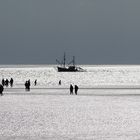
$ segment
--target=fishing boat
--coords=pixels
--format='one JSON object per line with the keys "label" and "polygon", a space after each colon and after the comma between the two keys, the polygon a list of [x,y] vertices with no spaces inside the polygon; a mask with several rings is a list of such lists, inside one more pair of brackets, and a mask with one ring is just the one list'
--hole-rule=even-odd
{"label": "fishing boat", "polygon": [[66,64],[66,56],[64,52],[64,56],[61,64],[60,61],[56,59],[56,62],[61,66],[57,66],[58,73],[59,72],[80,72],[84,71],[81,67],[77,67],[75,64],[75,59],[74,55],[72,61],[68,64]]}

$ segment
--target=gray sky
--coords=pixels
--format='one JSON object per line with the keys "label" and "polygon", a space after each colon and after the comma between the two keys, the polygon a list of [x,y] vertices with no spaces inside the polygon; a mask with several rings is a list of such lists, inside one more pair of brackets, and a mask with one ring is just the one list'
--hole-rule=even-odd
{"label": "gray sky", "polygon": [[0,0],[0,64],[54,64],[56,58],[60,59],[63,55],[64,52],[66,52],[69,61],[74,54],[76,57],[77,64],[140,64],[140,0]]}

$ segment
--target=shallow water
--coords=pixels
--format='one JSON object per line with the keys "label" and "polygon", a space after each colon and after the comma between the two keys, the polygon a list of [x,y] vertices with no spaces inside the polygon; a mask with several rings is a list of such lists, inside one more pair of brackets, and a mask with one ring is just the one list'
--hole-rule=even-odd
{"label": "shallow water", "polygon": [[[85,66],[87,65],[80,66],[86,70],[86,72],[57,72],[56,66],[51,65],[6,65],[1,65],[0,68],[0,80],[3,78],[7,79],[6,78],[10,79],[12,76],[14,79],[15,83],[14,87],[18,87],[23,88],[26,80],[30,79],[32,83],[32,87],[34,87],[34,80],[37,79],[38,81],[38,87],[36,88],[69,88],[70,83],[79,85],[82,88],[95,88],[99,87],[103,88],[110,87],[117,88],[121,87],[128,88],[140,88],[140,66],[138,65],[116,65],[118,66],[112,65],[98,66],[90,65]],[[58,84],[59,79],[60,80],[62,81],[62,85],[60,87]]]}

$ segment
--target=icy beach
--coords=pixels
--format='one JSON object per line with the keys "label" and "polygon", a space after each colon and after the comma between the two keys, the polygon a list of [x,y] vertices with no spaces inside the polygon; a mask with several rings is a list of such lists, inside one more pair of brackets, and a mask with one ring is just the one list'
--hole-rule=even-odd
{"label": "icy beach", "polygon": [[[29,140],[27,139],[35,140],[39,139],[62,140],[72,139],[77,140],[81,139],[108,140],[125,140],[123,139],[132,140],[136,140],[140,139],[140,95],[139,97],[140,90],[105,90],[105,92],[102,90],[91,90],[88,95],[88,91],[81,91],[81,95],[70,95],[63,92],[63,93],[50,90],[46,90],[40,95],[36,93],[34,96],[33,93],[26,93],[19,95],[12,93],[0,97],[0,139],[5,140]],[[50,94],[55,93],[52,95]]]}
{"label": "icy beach", "polygon": [[[57,73],[53,67],[35,67],[37,66],[19,67],[1,66],[0,70],[1,78],[8,78],[13,77],[14,80],[14,84],[13,88],[5,88],[4,95],[0,97],[0,139],[5,140],[51,140],[116,140],[136,140],[140,139],[140,93],[139,84],[140,66],[110,67],[111,66],[93,67],[87,67],[88,72],[76,73]],[[36,87],[32,84],[29,92],[25,91],[24,86],[24,82],[30,78],[33,83],[34,79],[38,79],[38,84]],[[69,95],[69,84],[71,83],[78,84],[80,88],[77,95]],[[58,80],[62,79],[62,85],[58,86]]]}

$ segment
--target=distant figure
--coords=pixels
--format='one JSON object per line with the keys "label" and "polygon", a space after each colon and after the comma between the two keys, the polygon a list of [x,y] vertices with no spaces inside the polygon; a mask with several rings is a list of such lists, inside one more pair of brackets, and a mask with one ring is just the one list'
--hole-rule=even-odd
{"label": "distant figure", "polygon": [[25,82],[25,87],[26,91],[30,91],[30,80],[29,80]]}
{"label": "distant figure", "polygon": [[37,78],[34,82],[35,87],[37,84]]}
{"label": "distant figure", "polygon": [[14,81],[12,77],[10,80],[10,86],[13,87],[13,83]]}
{"label": "distant figure", "polygon": [[3,91],[4,89],[3,85],[0,84],[0,91],[1,97],[3,95]]}
{"label": "distant figure", "polygon": [[75,94],[76,96],[79,88],[76,84],[75,86]]}
{"label": "distant figure", "polygon": [[9,80],[7,79],[6,78],[5,83],[6,87],[10,86],[9,85]]}
{"label": "distant figure", "polygon": [[5,84],[5,80],[3,78],[2,80],[2,86],[6,85]]}
{"label": "distant figure", "polygon": [[70,86],[70,94],[73,94],[73,87],[71,83]]}
{"label": "distant figure", "polygon": [[30,78],[28,81],[29,88],[31,84],[30,83]]}
{"label": "distant figure", "polygon": [[30,89],[30,84],[31,86],[30,82],[30,78],[27,83],[28,83],[27,88],[29,92]]}
{"label": "distant figure", "polygon": [[59,80],[59,85],[61,85],[61,80]]}
{"label": "distant figure", "polygon": [[27,80],[24,85],[25,85],[25,90],[27,90],[28,84]]}

